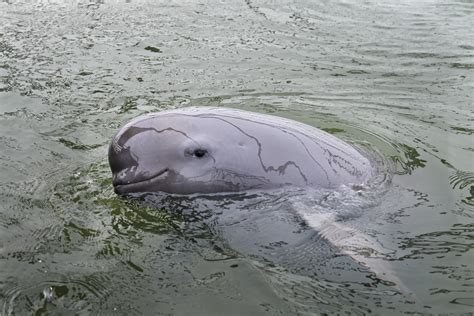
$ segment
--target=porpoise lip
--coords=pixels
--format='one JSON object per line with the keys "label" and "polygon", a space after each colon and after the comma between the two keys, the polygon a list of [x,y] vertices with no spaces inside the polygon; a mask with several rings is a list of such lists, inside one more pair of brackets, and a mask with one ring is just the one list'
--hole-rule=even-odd
{"label": "porpoise lip", "polygon": [[122,195],[128,193],[136,192],[140,192],[145,191],[142,189],[148,187],[148,185],[157,180],[169,171],[169,170],[170,169],[166,168],[159,171],[144,179],[140,179],[140,181],[124,183],[116,183],[115,180],[113,184],[114,186],[114,190],[116,194]]}

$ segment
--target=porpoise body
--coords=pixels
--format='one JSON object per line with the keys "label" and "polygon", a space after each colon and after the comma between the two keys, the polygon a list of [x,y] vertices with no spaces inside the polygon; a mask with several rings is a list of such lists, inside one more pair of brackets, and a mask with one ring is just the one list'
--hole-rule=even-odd
{"label": "porpoise body", "polygon": [[289,119],[241,110],[217,107],[191,107],[154,113],[138,117],[123,126],[113,138],[109,150],[109,161],[112,172],[115,192],[120,195],[138,192],[163,192],[180,194],[231,192],[258,189],[269,189],[290,185],[300,187],[311,186],[325,188],[331,188],[343,185],[361,184],[370,179],[373,169],[369,160],[356,148],[334,136],[314,127]]}

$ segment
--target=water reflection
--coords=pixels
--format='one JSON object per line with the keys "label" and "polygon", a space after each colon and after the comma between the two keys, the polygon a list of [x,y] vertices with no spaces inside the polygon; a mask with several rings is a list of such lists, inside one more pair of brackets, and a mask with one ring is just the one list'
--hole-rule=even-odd
{"label": "water reflection", "polygon": [[392,159],[401,166],[402,170],[399,174],[410,174],[417,168],[421,168],[425,167],[426,160],[420,159],[420,155],[415,148],[409,146],[405,144],[398,144],[399,149],[400,147],[401,152],[404,156],[403,159],[400,155],[392,156]]}
{"label": "water reflection", "polygon": [[465,204],[469,206],[474,206],[474,173],[461,171],[457,171],[450,176],[450,183],[453,189],[457,189],[463,191],[463,196],[461,201]]}
{"label": "water reflection", "polygon": [[447,231],[440,231],[429,233],[419,235],[413,238],[407,239],[403,242],[403,247],[411,251],[411,253],[403,258],[422,258],[426,255],[436,255],[437,258],[442,258],[446,255],[452,253],[455,255],[464,253],[472,250],[474,246],[470,241],[474,233],[474,225],[470,224],[457,224]]}

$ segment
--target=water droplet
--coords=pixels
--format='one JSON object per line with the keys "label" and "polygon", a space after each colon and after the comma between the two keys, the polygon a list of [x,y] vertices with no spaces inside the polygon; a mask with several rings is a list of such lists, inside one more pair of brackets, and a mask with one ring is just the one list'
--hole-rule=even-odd
{"label": "water droplet", "polygon": [[43,289],[43,295],[46,301],[51,302],[53,300],[54,294],[53,288],[50,286],[49,286]]}

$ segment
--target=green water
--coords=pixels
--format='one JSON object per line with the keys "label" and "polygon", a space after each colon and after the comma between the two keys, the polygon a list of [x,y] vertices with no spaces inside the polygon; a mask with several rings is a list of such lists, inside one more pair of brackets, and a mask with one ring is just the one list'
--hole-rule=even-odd
{"label": "green water", "polygon": [[[128,1],[70,1],[2,1],[0,9],[0,314],[125,314],[270,315],[344,313],[470,313],[474,307],[474,225],[474,144],[473,131],[474,3],[470,1],[306,1]],[[346,140],[376,150],[394,165],[393,178],[381,199],[356,220],[356,225],[393,251],[384,260],[414,296],[406,298],[384,287],[364,283],[324,280],[303,271],[302,265],[319,254],[308,240],[289,262],[265,252],[265,240],[252,240],[270,236],[273,243],[291,227],[279,220],[260,223],[270,226],[268,234],[261,225],[255,228],[247,241],[239,230],[215,226],[203,216],[185,217],[189,203],[164,202],[161,208],[152,208],[114,195],[107,162],[107,147],[112,136],[122,123],[140,114],[190,105],[228,106],[292,118],[326,130]],[[233,208],[218,199],[211,204],[214,212]],[[344,271],[341,279],[365,279],[354,271]],[[274,205],[274,214],[283,214],[280,201]]]}

